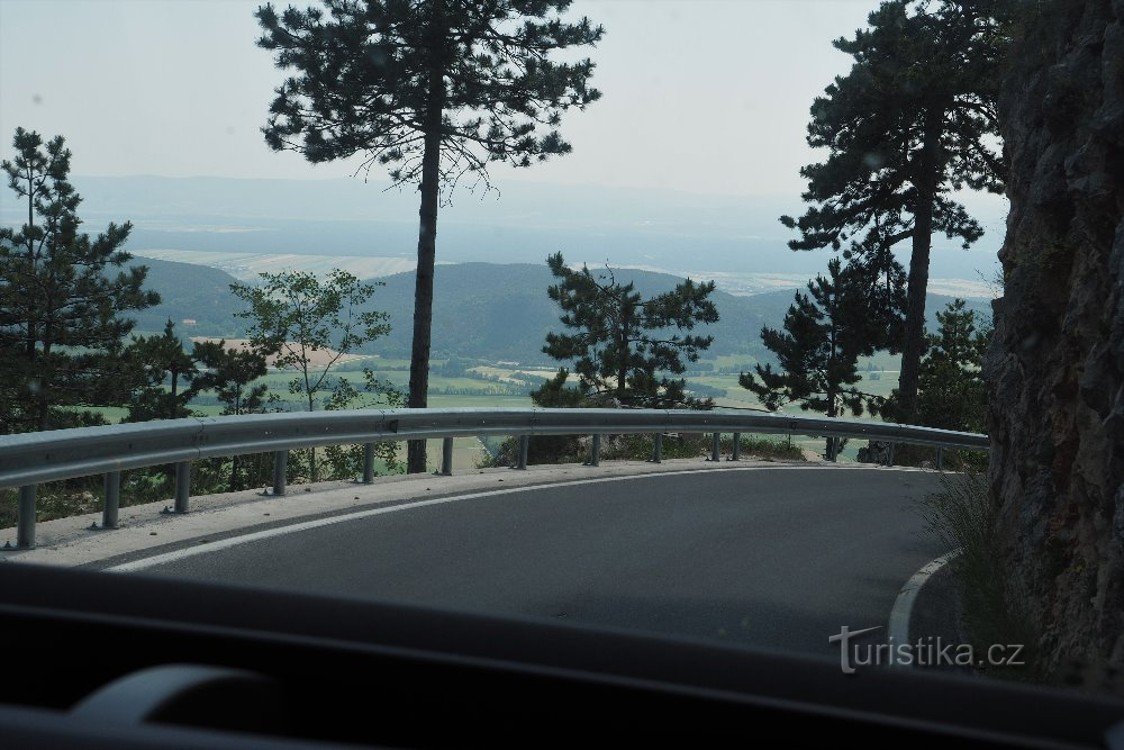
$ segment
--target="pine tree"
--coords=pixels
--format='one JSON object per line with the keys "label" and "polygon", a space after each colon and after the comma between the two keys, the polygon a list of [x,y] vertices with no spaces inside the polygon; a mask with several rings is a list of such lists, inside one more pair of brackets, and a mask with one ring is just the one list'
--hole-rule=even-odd
{"label": "pine tree", "polygon": [[[237,415],[263,413],[271,400],[266,383],[254,383],[267,374],[266,357],[251,349],[228,347],[225,340],[195,342],[191,358],[202,368],[196,375],[192,387],[195,394],[212,390],[223,405],[222,415]],[[244,456],[234,454],[231,459],[228,487],[230,491],[240,490],[265,478],[264,470],[271,466],[271,456],[267,454]]]}
{"label": "pine tree", "polygon": [[[281,15],[269,4],[256,11],[264,33],[258,45],[275,53],[276,66],[295,73],[278,88],[264,136],[274,150],[295,150],[314,163],[362,155],[362,170],[385,164],[395,184],[418,182],[421,196],[412,353],[408,406],[422,409],[427,404],[435,249],[439,196],[442,186],[450,190],[467,174],[488,186],[488,163],[500,162],[522,167],[571,150],[556,128],[567,108],[583,108],[600,96],[588,83],[594,67],[588,59],[568,63],[551,60],[554,53],[596,43],[603,34],[584,17],[571,24],[562,18],[571,0],[491,0],[483,4],[474,0],[325,0],[326,8],[286,9]],[[408,471],[425,471],[425,441],[410,441]]]}
{"label": "pine tree", "polygon": [[217,341],[202,341],[194,343],[192,358],[203,369],[195,376],[193,386],[195,392],[212,391],[223,405],[222,415],[237,415],[259,413],[263,412],[268,401],[268,385],[254,382],[267,374],[266,358],[259,352],[249,349],[229,347],[224,339]]}
{"label": "pine tree", "polygon": [[990,326],[977,327],[980,322],[976,313],[966,307],[965,300],[957,299],[937,314],[938,330],[927,337],[928,348],[920,367],[917,421],[922,425],[962,431],[981,432],[986,431],[986,390],[982,372],[982,362],[991,338]]}
{"label": "pine tree", "polygon": [[[828,265],[828,276],[819,275],[807,285],[808,293],[797,292],[784,318],[782,331],[763,326],[761,333],[762,342],[777,357],[779,369],[774,369],[771,363],[755,365],[755,373],[744,372],[739,375],[739,385],[752,391],[769,411],[775,411],[790,403],[834,418],[849,410],[855,416],[861,415],[865,408],[877,413],[883,402],[877,397],[860,391],[855,385],[862,379],[858,372],[858,358],[873,354],[881,335],[882,323],[867,314],[867,278],[853,266],[843,267],[838,258],[832,258]],[[827,440],[827,458],[833,461],[836,451],[835,440]]]}
{"label": "pine tree", "polygon": [[[688,278],[673,290],[645,300],[632,283],[620,284],[611,270],[596,275],[584,265],[579,272],[566,267],[561,252],[548,257],[548,266],[559,282],[548,288],[548,294],[562,309],[561,323],[575,333],[548,333],[543,352],[558,360],[572,362],[585,397],[622,405],[661,408],[684,406],[709,408],[712,400],[699,400],[686,395],[685,380],[668,378],[667,374],[682,374],[685,370],[683,359],[693,363],[711,345],[713,337],[690,334],[696,325],[717,322],[719,313],[709,297],[716,287],[713,282],[697,284]],[[557,380],[542,392],[559,395],[562,381]]]}
{"label": "pine tree", "polygon": [[27,221],[17,230],[6,226],[0,230],[0,431],[8,432],[52,429],[82,422],[74,407],[107,405],[104,399],[110,397],[119,403],[125,395],[105,382],[107,373],[119,371],[121,343],[135,324],[123,314],[159,303],[159,296],[143,289],[147,269],[142,266],[124,267],[132,256],[121,249],[128,238],[132,225],[110,223],[104,232],[93,238],[81,231],[77,209],[82,200],[68,180],[71,154],[60,135],[45,143],[39,133],[17,128],[13,143],[16,154],[13,160],[1,162],[10,187],[27,206]]}
{"label": "pine tree", "polygon": [[183,343],[175,332],[174,323],[169,319],[161,335],[134,338],[125,351],[126,360],[132,363],[131,370],[137,374],[141,381],[132,393],[128,407],[128,422],[138,422],[159,419],[175,419],[190,416],[192,412],[187,405],[197,392],[192,386],[196,373],[196,362],[184,348]]}
{"label": "pine tree", "polygon": [[801,169],[809,185],[802,198],[812,205],[801,218],[781,217],[784,225],[799,229],[803,237],[788,244],[796,251],[829,247],[860,255],[880,255],[907,239],[911,244],[906,313],[901,343],[902,365],[894,416],[905,423],[914,419],[920,358],[924,347],[925,306],[932,236],[936,231],[960,240],[965,249],[983,235],[983,229],[951,195],[964,187],[1000,192],[1005,165],[989,143],[998,134],[995,101],[1000,62],[1006,42],[1004,26],[992,16],[994,1],[944,0],[936,4],[893,0],[869,15],[870,29],[858,31],[853,39],[838,39],[834,46],[855,58],[851,72],[833,82],[812,105],[807,139],[810,146],[830,150],[825,161]]}

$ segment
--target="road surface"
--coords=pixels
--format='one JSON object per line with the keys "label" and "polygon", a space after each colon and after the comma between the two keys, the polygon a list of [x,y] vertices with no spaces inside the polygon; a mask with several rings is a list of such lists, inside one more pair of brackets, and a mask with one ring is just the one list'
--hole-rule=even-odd
{"label": "road surface", "polygon": [[919,567],[947,550],[925,534],[915,503],[940,482],[934,473],[880,468],[813,467],[677,473],[522,490],[396,510],[275,536],[164,562],[145,573],[507,614],[519,614],[701,638],[827,656],[838,654],[826,639],[846,624],[853,629],[885,624],[900,587]]}

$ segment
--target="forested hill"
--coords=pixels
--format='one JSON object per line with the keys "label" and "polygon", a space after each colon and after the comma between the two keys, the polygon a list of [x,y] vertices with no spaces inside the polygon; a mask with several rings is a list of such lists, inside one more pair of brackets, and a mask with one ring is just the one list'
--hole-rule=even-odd
{"label": "forested hill", "polygon": [[[559,329],[558,310],[545,293],[553,279],[545,264],[511,264],[467,263],[436,266],[433,317],[433,358],[452,356],[490,361],[509,360],[526,364],[548,361],[541,351],[547,331]],[[139,330],[158,331],[169,318],[176,322],[181,335],[236,335],[242,332],[241,322],[234,316],[239,304],[228,289],[235,279],[223,271],[203,266],[137,257],[134,262],[149,266],[149,287],[162,294],[162,305],[136,314]],[[711,355],[739,354],[762,355],[759,333],[762,325],[779,326],[792,299],[792,289],[744,297],[716,291],[713,296],[721,318],[719,322],[697,330],[715,337]],[[412,326],[414,278],[410,272],[374,280],[382,283],[372,298],[372,307],[391,313],[392,334],[369,347],[371,352],[393,357],[409,356]],[[672,289],[681,279],[667,274],[619,268],[615,273],[618,279],[633,281],[641,294],[648,296]],[[930,294],[930,311],[942,309],[950,298]],[[972,300],[972,304],[983,311],[990,309],[986,300]],[[184,319],[195,320],[195,325],[183,325]]]}
{"label": "forested hill", "polygon": [[[560,329],[558,307],[547,297],[546,289],[554,280],[546,265],[466,263],[436,267],[433,331],[433,349],[435,358],[449,355],[524,362],[548,361],[541,351],[547,332]],[[759,334],[762,322],[781,320],[792,293],[739,297],[718,291],[713,295],[721,317],[720,322],[697,330],[716,337],[711,352],[719,354],[760,352]],[[393,313],[390,348],[405,353],[409,351],[413,302],[413,274],[399,274],[381,280],[387,285],[375,292],[376,306]],[[645,297],[671,290],[681,279],[664,273],[615,269],[617,280],[635,282],[637,290]]]}
{"label": "forested hill", "polygon": [[[230,335],[241,330],[241,321],[234,317],[241,304],[230,291],[230,285],[236,281],[234,277],[221,270],[207,266],[135,256],[129,265],[145,265],[148,269],[145,287],[160,293],[161,305],[131,314],[140,331],[152,332],[162,330],[167,319],[173,320],[182,336],[203,335]],[[195,320],[194,326],[184,326],[183,320]]]}

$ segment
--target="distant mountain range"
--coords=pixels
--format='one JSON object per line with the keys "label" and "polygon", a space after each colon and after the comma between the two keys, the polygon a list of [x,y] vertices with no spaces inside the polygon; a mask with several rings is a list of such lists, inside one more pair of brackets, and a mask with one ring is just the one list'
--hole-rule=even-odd
{"label": "distant mountain range", "polygon": [[[435,298],[433,320],[433,356],[492,361],[508,360],[527,364],[548,362],[541,350],[547,331],[559,330],[558,310],[545,293],[553,278],[544,264],[461,263],[437,266],[435,274]],[[148,286],[162,295],[162,304],[136,314],[139,330],[155,331],[161,329],[167,319],[173,320],[182,336],[237,336],[244,332],[242,321],[235,317],[241,303],[228,291],[235,278],[217,268],[138,257],[132,262],[149,267]],[[715,337],[709,355],[745,355],[760,358],[765,356],[759,335],[762,325],[779,326],[792,299],[791,289],[748,296],[736,296],[717,290],[713,296],[721,321],[699,330]],[[369,347],[367,351],[389,357],[408,357],[411,344],[414,280],[412,271],[380,278],[371,306],[390,313],[392,332]],[[648,295],[672,289],[682,278],[667,274],[627,269],[616,272],[618,279],[633,281],[642,294]],[[928,311],[941,310],[952,298],[930,294]],[[974,298],[969,304],[985,313],[991,311],[988,301]]]}
{"label": "distant mountain range", "polygon": [[[443,262],[540,263],[549,254],[560,250],[570,262],[602,263],[718,279],[722,287],[739,290],[739,274],[798,274],[805,278],[826,268],[827,253],[790,251],[785,244],[795,235],[777,221],[781,214],[800,214],[804,208],[799,195],[705,195],[665,190],[550,184],[504,180],[496,191],[483,195],[459,191],[441,211],[438,227],[438,260]],[[135,227],[128,248],[143,256],[146,250],[276,255],[363,256],[413,262],[417,239],[418,201],[416,189],[387,190],[385,184],[365,183],[361,179],[287,180],[136,176],[104,177],[74,176],[74,184],[83,197],[81,213],[89,231],[96,231],[109,221],[131,220]],[[969,193],[963,199],[987,232],[970,252],[939,234],[935,235],[930,276],[975,282],[995,277],[996,253],[1003,234],[1006,201],[996,196]],[[0,202],[0,222],[19,223],[23,218],[16,200]]]}

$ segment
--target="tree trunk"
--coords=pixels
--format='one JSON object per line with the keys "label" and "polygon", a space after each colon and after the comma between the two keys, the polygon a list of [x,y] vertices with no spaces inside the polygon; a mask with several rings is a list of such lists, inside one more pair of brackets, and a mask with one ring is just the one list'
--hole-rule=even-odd
{"label": "tree trunk", "polygon": [[[22,385],[24,389],[31,390],[31,378],[33,373],[38,373],[39,369],[36,365],[37,347],[35,313],[38,300],[37,293],[26,294],[28,298],[23,301],[27,308],[27,326],[25,348],[27,369],[23,376],[29,380]],[[46,431],[48,426],[46,393],[41,375],[36,375],[32,401],[34,405],[32,415],[37,431]],[[34,227],[34,205],[36,193],[32,171],[28,166],[28,227]],[[29,237],[27,260],[30,269],[36,266],[34,243]],[[25,420],[27,415],[28,410],[23,412]],[[23,429],[27,429],[25,421]]]}
{"label": "tree trunk", "polygon": [[49,427],[50,401],[48,380],[43,374],[49,365],[49,354],[50,350],[49,343],[45,346],[42,359],[43,364],[37,366],[36,362],[39,358],[36,343],[33,339],[29,341],[30,361],[31,366],[30,371],[36,373],[35,377],[36,389],[35,393],[36,413],[36,423],[38,431],[47,431]]}
{"label": "tree trunk", "polygon": [[[316,456],[316,450],[313,446],[310,450],[309,478],[311,483],[316,483],[318,480],[318,474]],[[308,401],[308,408],[309,412],[314,411],[315,404],[313,394],[309,391],[307,383],[308,383],[307,374],[306,375],[306,389]],[[306,366],[306,374],[307,372],[307,364]]]}
{"label": "tree trunk", "polygon": [[943,113],[928,114],[924,124],[925,134],[918,164],[917,191],[917,203],[914,209],[914,226],[909,274],[907,286],[907,304],[895,418],[900,423],[912,423],[915,416],[918,390],[920,362],[925,345],[925,319],[927,288],[930,259],[937,162],[941,121]]}
{"label": "tree trunk", "polygon": [[1124,53],[1124,20],[1119,2],[1089,0],[1083,3],[1046,3],[1033,17],[1018,44],[1024,52],[1002,90],[1001,128],[1011,165],[1007,186],[1011,205],[1003,248],[1004,296],[995,302],[996,330],[983,368],[988,386],[989,488],[996,509],[998,570],[1008,582],[1008,603],[1024,611],[1048,675],[1095,689],[1110,689],[1111,671],[1117,670],[1115,691],[1124,688],[1124,538],[1124,171],[1124,87],[1119,72]]}
{"label": "tree trunk", "polygon": [[241,488],[237,480],[238,474],[238,455],[233,455],[232,457],[231,472],[229,486],[229,491],[236,491],[241,489]]}
{"label": "tree trunk", "polygon": [[[830,387],[827,392],[827,396],[828,406],[826,416],[829,418],[834,418],[839,415],[836,406],[837,392]],[[832,462],[836,461],[837,447],[837,438],[833,436],[826,438],[826,444],[825,457],[827,461]]]}
{"label": "tree trunk", "polygon": [[622,406],[625,405],[627,376],[630,359],[628,341],[628,329],[627,324],[622,324],[620,339],[619,352],[620,360],[618,367],[616,390],[618,403]]}
{"label": "tree trunk", "polygon": [[36,403],[36,423],[38,431],[47,431],[49,428],[49,403],[46,382],[41,376],[36,379],[37,388]]}
{"label": "tree trunk", "polygon": [[[426,408],[427,401],[431,335],[436,232],[440,183],[440,156],[442,121],[445,98],[444,68],[442,58],[444,39],[442,2],[434,2],[434,17],[431,21],[430,43],[431,57],[429,92],[424,124],[425,130],[422,175],[420,186],[421,197],[417,268],[416,273],[412,348],[408,404],[408,408]],[[413,439],[408,446],[407,473],[423,473],[426,469],[426,441]]]}

